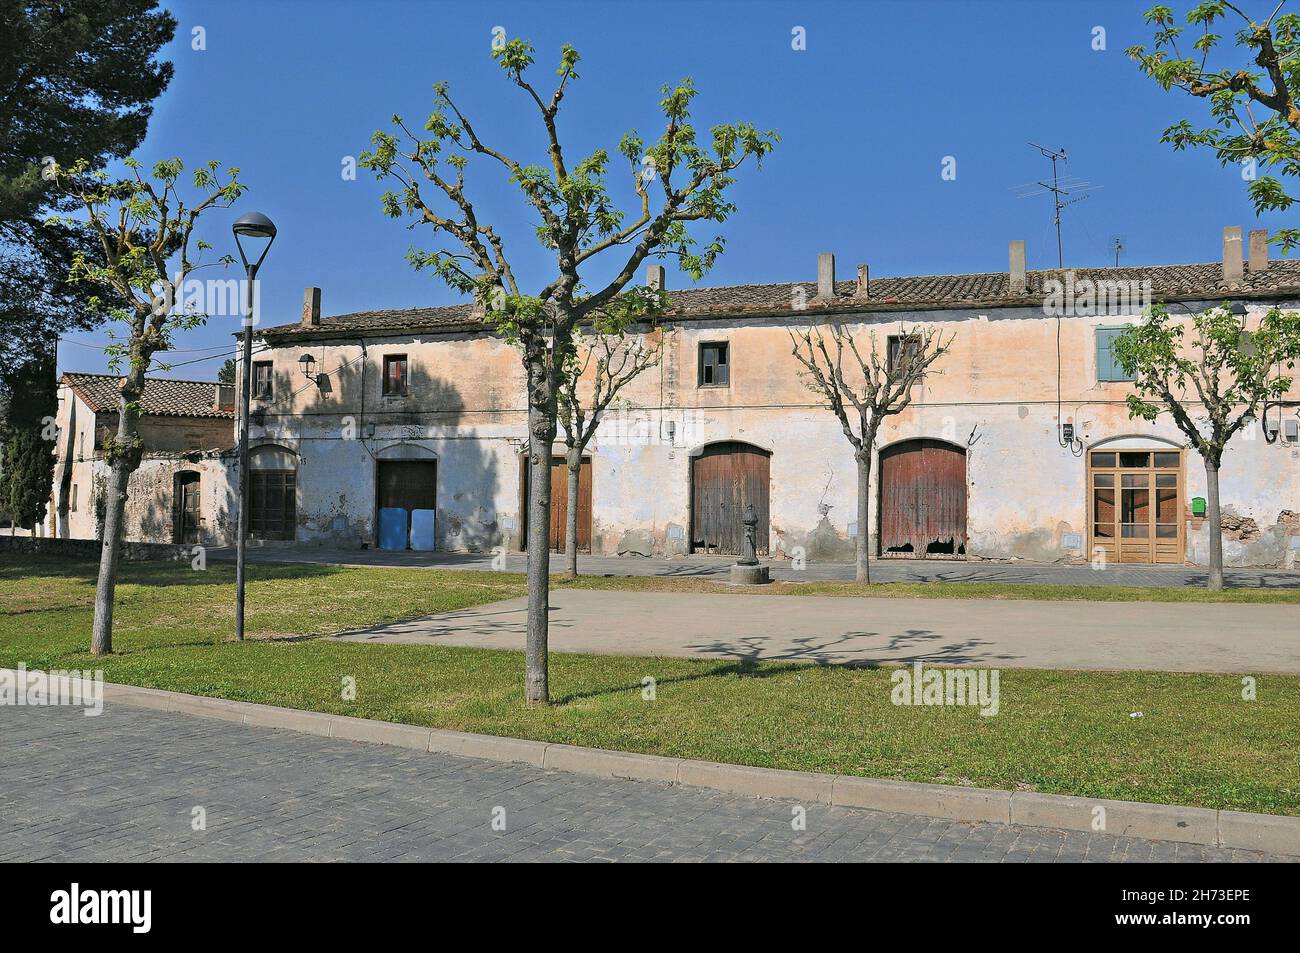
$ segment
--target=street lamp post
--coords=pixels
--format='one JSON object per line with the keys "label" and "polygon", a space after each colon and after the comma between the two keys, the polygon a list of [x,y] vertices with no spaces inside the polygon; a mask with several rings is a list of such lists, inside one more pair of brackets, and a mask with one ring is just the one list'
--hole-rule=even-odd
{"label": "street lamp post", "polygon": [[[232,227],[237,247],[246,272],[246,310],[243,319],[242,352],[242,383],[239,410],[239,476],[236,587],[236,639],[243,640],[245,618],[246,540],[249,523],[248,511],[249,493],[249,422],[251,398],[251,384],[252,331],[254,320],[254,290],[257,273],[276,235],[276,227],[268,217],[258,212],[249,212],[239,218]],[[267,240],[260,256],[253,262],[249,262],[240,238]]]}

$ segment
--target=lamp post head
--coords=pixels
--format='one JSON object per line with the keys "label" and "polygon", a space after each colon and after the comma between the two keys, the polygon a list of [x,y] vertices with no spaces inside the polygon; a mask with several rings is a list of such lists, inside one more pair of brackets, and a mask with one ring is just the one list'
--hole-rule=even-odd
{"label": "lamp post head", "polygon": [[237,237],[242,236],[253,238],[274,238],[276,234],[276,226],[267,216],[259,212],[248,212],[238,218],[232,226],[232,230]]}
{"label": "lamp post head", "polygon": [[[238,218],[232,225],[232,230],[240,257],[251,280],[255,275],[276,237],[277,229],[273,222],[264,214],[257,212],[248,212]],[[266,243],[255,263],[250,265],[240,238],[257,239],[265,239]]]}

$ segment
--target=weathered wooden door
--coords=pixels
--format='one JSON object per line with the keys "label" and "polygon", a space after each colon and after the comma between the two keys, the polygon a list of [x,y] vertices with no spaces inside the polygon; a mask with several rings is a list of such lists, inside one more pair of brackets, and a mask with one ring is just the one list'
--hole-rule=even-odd
{"label": "weathered wooden door", "polygon": [[[548,547],[555,552],[564,552],[567,512],[567,466],[562,456],[553,454],[551,469],[551,499]],[[590,553],[592,536],[592,477],[591,458],[584,456],[579,473],[578,550]],[[521,455],[520,509],[523,515],[520,521],[520,549],[526,551],[528,545],[527,504],[529,489],[529,468],[527,455]]]}
{"label": "weathered wooden door", "polygon": [[250,537],[262,539],[294,540],[296,527],[296,472],[289,470],[255,470],[249,473],[249,490],[250,500],[249,525]]}
{"label": "weathered wooden door", "polygon": [[756,548],[759,555],[768,553],[769,526],[770,456],[767,451],[741,442],[730,441],[708,445],[692,462],[692,550],[739,556],[743,537],[742,519],[746,505],[752,504],[758,519],[756,530]]}
{"label": "weathered wooden door", "polygon": [[941,554],[964,555],[967,539],[967,497],[965,452],[960,448],[938,440],[921,439],[906,441],[886,448],[880,452],[879,542],[881,555],[900,555],[916,557]]}
{"label": "weathered wooden door", "polygon": [[[553,458],[551,471],[550,550],[562,553],[565,549],[568,494],[568,472],[567,465],[563,458]],[[579,491],[577,533],[577,545],[580,552],[591,552],[592,506],[591,459],[584,456],[579,471]]]}
{"label": "weathered wooden door", "polygon": [[201,477],[199,473],[187,471],[176,475],[174,494],[174,519],[173,542],[183,544],[198,543],[200,522],[200,485]]}

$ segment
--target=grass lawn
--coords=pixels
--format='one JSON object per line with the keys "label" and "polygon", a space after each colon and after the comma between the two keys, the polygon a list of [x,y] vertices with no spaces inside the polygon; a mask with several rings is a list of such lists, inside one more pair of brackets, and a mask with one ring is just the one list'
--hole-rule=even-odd
{"label": "grass lawn", "polygon": [[[110,681],[430,726],[607,748],[784,768],[1300,815],[1300,676],[1261,676],[1256,701],[1242,701],[1240,677],[1212,675],[1062,672],[1010,669],[1001,671],[1001,712],[984,718],[973,708],[905,707],[890,703],[890,671],[768,663],[556,654],[551,659],[553,707],[529,711],[522,703],[522,653],[446,647],[375,645],[297,638],[522,595],[522,576],[443,570],[252,564],[250,570],[248,631],[255,637],[241,644],[227,641],[232,634],[233,567],[217,563],[197,573],[184,564],[124,564],[118,591],[114,655],[100,660],[88,655],[96,567],[87,563],[0,554],[0,665],[48,668],[102,668]],[[356,678],[357,701],[341,700],[343,677]],[[657,682],[657,700],[641,699],[645,675]],[[619,580],[581,579],[583,587],[619,588]],[[658,589],[664,580],[640,580],[628,585]]]}

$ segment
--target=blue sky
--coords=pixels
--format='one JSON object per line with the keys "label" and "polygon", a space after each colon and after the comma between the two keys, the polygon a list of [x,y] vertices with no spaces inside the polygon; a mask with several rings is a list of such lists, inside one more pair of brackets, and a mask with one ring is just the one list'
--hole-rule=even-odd
{"label": "blue sky", "polygon": [[[1050,166],[1027,141],[1068,149],[1067,173],[1094,184],[1088,198],[1065,211],[1066,266],[1113,264],[1112,238],[1123,235],[1127,265],[1217,260],[1222,226],[1277,227],[1280,218],[1256,220],[1237,169],[1222,169],[1209,152],[1176,153],[1157,139],[1179,117],[1203,118],[1203,104],[1153,86],[1123,54],[1127,45],[1150,40],[1140,16],[1148,2],[809,2],[712,2],[673,0],[598,3],[279,0],[271,2],[173,0],[179,28],[167,54],[176,76],[160,101],[138,157],[147,162],[177,154],[193,165],[213,157],[240,166],[249,191],[234,209],[214,215],[204,234],[221,252],[233,251],[228,225],[242,211],[257,209],[274,218],[280,234],[262,272],[262,324],[297,320],[304,286],[322,286],[324,313],[453,303],[457,297],[404,261],[408,247],[430,247],[430,236],[387,218],[379,210],[380,183],[362,169],[351,182],[341,175],[345,157],[358,155],[395,112],[420,126],[431,108],[430,85],[443,78],[482,136],[525,162],[545,157],[534,109],[489,58],[494,26],[537,46],[536,83],[550,83],[561,43],[573,43],[584,57],[560,118],[571,156],[614,146],[627,128],[657,136],[659,86],[688,75],[698,84],[697,126],[743,119],[780,132],[782,142],[760,171],[744,170],[733,194],[739,210],[724,226],[728,251],[701,284],[812,280],[817,251],[834,251],[842,279],[866,261],[875,276],[1005,270],[1008,239],[1026,239],[1030,268],[1056,265],[1049,197],[1019,198],[1014,186],[1049,176]],[[536,287],[550,275],[517,195],[496,170],[482,161],[468,172],[480,219],[502,223],[519,276]],[[231,346],[232,318],[183,335],[168,376],[211,379],[222,362],[203,350]],[[104,370],[103,329],[71,336],[59,351],[63,370]],[[795,26],[806,29],[806,50],[791,49]],[[1095,26],[1106,29],[1106,50],[1092,49]],[[955,181],[940,176],[947,155],[956,159]],[[624,179],[614,176],[614,194],[631,195]],[[691,284],[670,270],[670,287]],[[201,26],[206,49],[191,48]]]}

